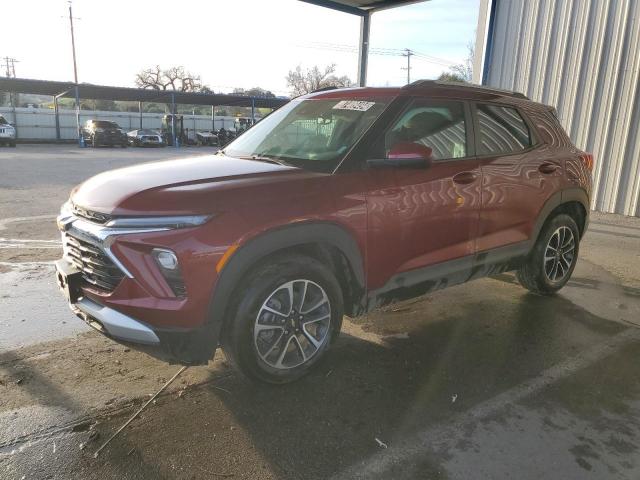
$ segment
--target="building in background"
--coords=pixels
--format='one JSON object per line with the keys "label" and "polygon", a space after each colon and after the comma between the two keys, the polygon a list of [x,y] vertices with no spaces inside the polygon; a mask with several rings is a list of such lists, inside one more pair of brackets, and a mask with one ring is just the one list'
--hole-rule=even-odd
{"label": "building in background", "polygon": [[563,126],[578,147],[593,153],[595,158],[592,208],[599,211],[640,216],[640,0],[481,0],[474,60],[474,82],[521,92],[536,101],[555,106]]}

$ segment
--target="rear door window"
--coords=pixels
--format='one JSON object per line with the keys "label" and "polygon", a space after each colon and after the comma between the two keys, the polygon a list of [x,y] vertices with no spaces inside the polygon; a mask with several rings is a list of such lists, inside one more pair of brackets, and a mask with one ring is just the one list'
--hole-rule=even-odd
{"label": "rear door window", "polygon": [[505,155],[520,152],[528,148],[532,145],[531,133],[525,121],[516,109],[510,107],[477,103],[476,108],[479,129],[478,150],[478,155]]}

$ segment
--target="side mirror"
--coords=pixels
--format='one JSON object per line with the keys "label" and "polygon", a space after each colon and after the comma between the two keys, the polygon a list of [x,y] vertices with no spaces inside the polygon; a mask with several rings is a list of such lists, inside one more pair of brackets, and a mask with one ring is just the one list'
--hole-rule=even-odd
{"label": "side mirror", "polygon": [[386,159],[376,159],[368,160],[368,165],[372,167],[395,167],[418,168],[425,168],[429,166],[432,160],[432,149],[421,144],[410,142],[401,142],[394,145],[390,150]]}

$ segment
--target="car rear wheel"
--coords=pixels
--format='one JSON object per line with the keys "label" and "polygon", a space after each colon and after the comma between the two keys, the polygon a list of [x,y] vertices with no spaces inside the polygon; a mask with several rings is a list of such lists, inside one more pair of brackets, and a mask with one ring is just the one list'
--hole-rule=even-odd
{"label": "car rear wheel", "polygon": [[329,268],[312,258],[300,255],[291,255],[260,267],[249,275],[250,280],[237,291],[242,293],[235,303],[235,317],[232,324],[227,327],[223,337],[222,347],[230,361],[249,378],[273,384],[287,383],[298,379],[307,373],[320,362],[340,330],[343,312],[343,301],[340,286]]}
{"label": "car rear wheel", "polygon": [[561,289],[569,280],[577,263],[580,236],[577,225],[573,218],[565,214],[559,214],[551,219],[543,228],[536,242],[525,263],[517,272],[517,278],[524,287],[535,293],[543,295],[550,295]]}

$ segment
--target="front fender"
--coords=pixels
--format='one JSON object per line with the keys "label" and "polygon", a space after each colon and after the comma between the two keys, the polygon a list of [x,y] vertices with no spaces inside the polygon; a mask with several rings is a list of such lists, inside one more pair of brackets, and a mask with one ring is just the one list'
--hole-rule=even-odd
{"label": "front fender", "polygon": [[[236,250],[220,271],[209,306],[207,321],[203,327],[189,336],[189,357],[193,363],[206,363],[214,354],[219,342],[223,325],[229,314],[229,310],[235,290],[246,274],[260,261],[271,254],[294,247],[309,244],[326,244],[336,248],[345,256],[363,298],[366,290],[364,264],[358,245],[353,236],[344,228],[336,224],[328,222],[305,222],[274,228],[248,240]],[[185,357],[176,352],[176,356]],[[187,347],[186,343],[181,347]]]}

